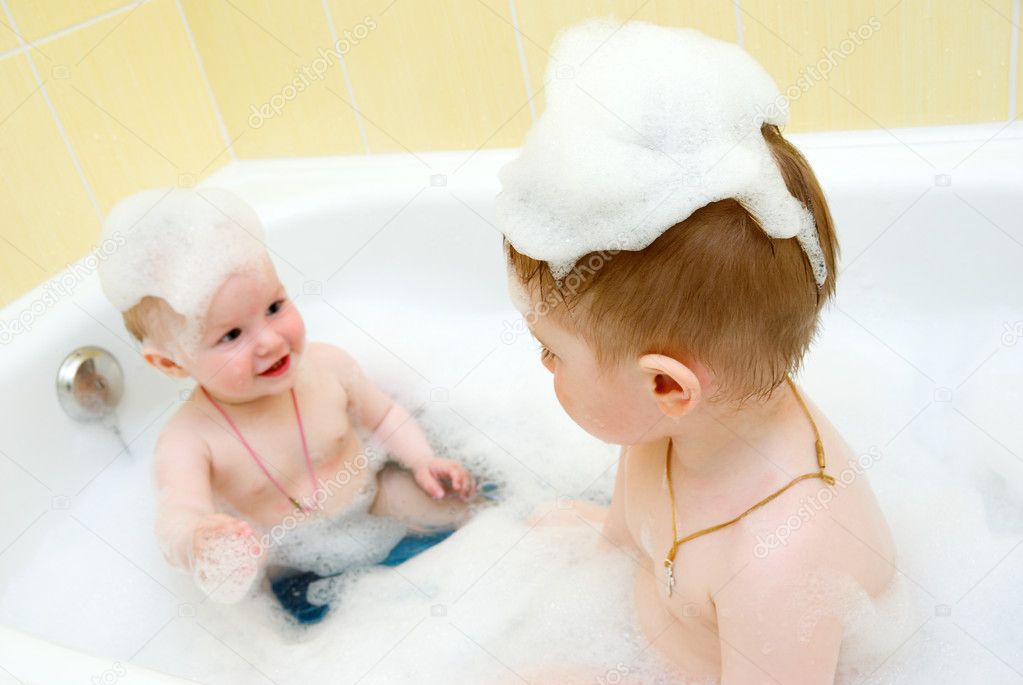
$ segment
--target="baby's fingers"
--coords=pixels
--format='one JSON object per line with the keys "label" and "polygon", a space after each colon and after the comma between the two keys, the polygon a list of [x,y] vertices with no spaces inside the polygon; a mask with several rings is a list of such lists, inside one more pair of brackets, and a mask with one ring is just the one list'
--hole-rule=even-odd
{"label": "baby's fingers", "polygon": [[473,499],[476,494],[477,485],[474,476],[468,472],[466,474],[466,487],[463,493],[463,498],[467,501]]}
{"label": "baby's fingers", "polygon": [[471,498],[475,488],[474,480],[472,474],[463,468],[457,469],[457,483],[453,484],[454,489],[459,493],[460,497],[463,501],[467,501]]}
{"label": "baby's fingers", "polygon": [[460,493],[463,492],[465,481],[465,476],[464,472],[461,468],[454,466],[448,466],[448,476],[451,483],[452,490]]}
{"label": "baby's fingers", "polygon": [[441,499],[444,495],[444,489],[432,470],[423,470],[416,474],[415,478],[420,487],[429,495],[435,499]]}

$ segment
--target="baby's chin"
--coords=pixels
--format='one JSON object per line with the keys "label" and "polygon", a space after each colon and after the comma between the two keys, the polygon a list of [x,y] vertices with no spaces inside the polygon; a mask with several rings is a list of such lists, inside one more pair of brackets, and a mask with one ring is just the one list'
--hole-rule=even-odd
{"label": "baby's chin", "polygon": [[216,383],[208,384],[202,384],[217,398],[227,402],[239,404],[251,402],[288,392],[295,388],[298,375],[298,367],[301,357],[292,352],[287,372],[283,376],[268,378],[254,374],[245,388],[232,387],[218,387]]}
{"label": "baby's chin", "polygon": [[600,417],[592,415],[578,415],[565,409],[569,416],[576,424],[590,435],[607,444],[624,445],[632,444],[628,441],[635,432],[623,430],[618,426],[612,426],[609,421],[602,420]]}
{"label": "baby's chin", "polygon": [[661,425],[657,425],[657,417],[653,417],[649,420],[645,420],[641,417],[632,417],[633,420],[625,420],[620,412],[603,419],[597,416],[578,416],[569,412],[569,416],[576,424],[590,435],[607,444],[627,446],[656,441],[664,436]]}

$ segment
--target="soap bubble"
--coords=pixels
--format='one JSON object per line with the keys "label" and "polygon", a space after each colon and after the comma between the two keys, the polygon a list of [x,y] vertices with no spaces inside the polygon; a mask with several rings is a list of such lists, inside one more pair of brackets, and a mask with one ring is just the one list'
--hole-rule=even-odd
{"label": "soap bubble", "polygon": [[501,170],[502,189],[496,208],[500,228],[518,252],[548,262],[553,276],[560,281],[586,253],[614,248],[636,251],[649,246],[660,234],[709,203],[733,197],[756,218],[763,230],[773,238],[797,238],[809,258],[818,286],[826,279],[826,268],[811,211],[791,195],[760,131],[762,124],[784,125],[788,118],[787,106],[778,106],[779,91],[766,71],[742,48],[689,29],[660,27],[636,21],[620,26],[609,20],[591,20],[562,32],[556,40],[545,80],[547,108],[525,139],[519,157]]}
{"label": "soap bubble", "polygon": [[121,246],[100,264],[99,275],[104,292],[113,305],[123,313],[148,296],[161,298],[188,321],[190,337],[197,338],[199,325],[217,289],[233,274],[256,266],[267,258],[262,224],[252,208],[231,192],[220,189],[155,188],[137,193],[122,200],[111,210],[104,223],[102,240],[117,239]]}

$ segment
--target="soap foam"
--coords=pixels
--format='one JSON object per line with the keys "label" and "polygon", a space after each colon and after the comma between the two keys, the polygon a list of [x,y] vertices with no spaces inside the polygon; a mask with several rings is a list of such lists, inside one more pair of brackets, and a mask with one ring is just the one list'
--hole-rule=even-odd
{"label": "soap foam", "polygon": [[375,564],[384,559],[390,551],[407,533],[407,526],[394,519],[375,516],[362,512],[341,513],[332,517],[304,523],[284,536],[273,548],[272,559],[276,562],[299,571],[310,571],[322,576],[333,575],[353,568]]}
{"label": "soap foam", "polygon": [[[362,293],[345,304],[373,340],[314,297],[300,302],[312,339],[342,342],[374,381],[409,408],[424,407],[417,417],[442,455],[467,463],[481,480],[500,482],[501,502],[485,507],[447,540],[396,568],[373,567],[313,588],[312,601],[331,599],[332,609],[321,624],[305,629],[292,625],[267,587],[231,606],[205,602],[189,577],[164,562],[152,533],[156,503],[150,492],[151,464],[147,459],[119,459],[75,499],[76,518],[48,514],[25,538],[46,543],[44,553],[10,555],[0,599],[0,618],[19,628],[82,649],[217,685],[272,681],[281,685],[333,682],[387,683],[512,682],[573,682],[554,670],[569,667],[587,683],[681,683],[637,628],[632,587],[640,568],[628,555],[603,547],[600,532],[584,524],[574,528],[530,527],[533,509],[563,497],[608,503],[613,487],[618,448],[600,443],[574,425],[559,406],[535,344],[525,336],[501,345],[497,336],[516,311],[451,313],[438,309],[395,308]],[[1023,601],[1021,554],[1011,553],[1023,532],[1019,519],[992,519],[991,502],[1003,499],[994,513],[1023,511],[1019,490],[999,491],[979,463],[1007,456],[996,477],[1018,482],[1016,462],[992,445],[949,441],[948,425],[956,414],[933,406],[907,428],[868,474],[892,530],[899,554],[897,586],[850,612],[836,683],[1009,682],[1010,672],[994,653],[1010,660],[1023,635],[1016,609]],[[818,406],[843,408],[834,421],[855,447],[871,445],[873,414],[849,413],[848,368],[874,368],[893,375],[900,363],[851,344],[843,352],[814,360],[813,400]],[[78,517],[130,555],[157,583],[81,527]],[[134,454],[151,454],[158,431],[150,430],[133,443]],[[912,413],[917,407],[888,400],[883,410]],[[447,401],[428,401],[437,384],[451,389]],[[394,352],[425,374],[429,382],[395,361]],[[180,616],[183,601],[197,616]],[[408,331],[432,331],[410,340]],[[1005,381],[1019,383],[1018,370]]]}
{"label": "soap foam", "polygon": [[[480,507],[472,519],[448,539],[395,569],[372,567],[313,584],[308,598],[317,603],[328,602],[333,606],[324,622],[307,630],[291,625],[269,592],[237,605],[210,607],[201,615],[202,623],[280,685],[320,682],[449,682],[451,677],[468,682],[549,682],[692,683],[671,667],[638,625],[633,589],[637,574],[645,572],[631,554],[609,547],[598,529],[582,523],[569,527],[532,526],[531,519],[538,507],[565,499],[582,499],[607,505],[611,497],[618,448],[594,441],[564,414],[551,391],[549,374],[537,362],[535,347],[525,338],[497,350],[453,391],[448,402],[422,402],[432,390],[395,364],[389,352],[373,345],[351,350],[374,380],[406,406],[423,406],[417,418],[442,454],[467,464],[481,481],[500,482],[500,502]],[[856,682],[856,674],[869,673],[917,628],[919,612],[902,594],[882,603],[859,592],[856,602],[820,583],[806,583],[816,598],[838,593],[850,619],[838,683]],[[487,317],[443,318],[430,342],[430,375],[438,384],[464,377],[467,357],[482,355],[464,341],[482,339],[513,312]],[[365,309],[366,324],[388,336],[438,322],[436,311],[403,317],[400,327],[389,319],[389,310],[381,304]],[[307,304],[307,321],[330,339],[349,339],[351,330],[337,328],[328,306]],[[217,682],[243,682],[247,674],[240,673]],[[160,666],[172,667],[172,654]]]}
{"label": "soap foam", "polygon": [[100,264],[99,275],[104,292],[113,305],[123,312],[138,304],[146,295],[161,298],[175,311],[185,317],[191,338],[197,338],[199,326],[216,291],[229,276],[255,266],[266,257],[263,227],[257,215],[245,202],[227,190],[211,188],[192,189],[156,188],[137,193],[122,200],[112,209],[104,223],[102,240],[115,240],[121,247]]}
{"label": "soap foam", "polygon": [[209,542],[206,547],[202,556],[194,561],[193,576],[197,585],[204,594],[216,603],[231,604],[240,601],[248,594],[259,574],[258,564],[249,552],[249,543],[245,539],[236,537],[226,537]]}
{"label": "soap foam", "polygon": [[760,131],[762,123],[784,125],[788,118],[787,106],[767,72],[744,50],[691,29],[667,28],[636,21],[620,26],[609,20],[591,20],[562,32],[555,42],[545,79],[547,108],[526,137],[519,157],[501,170],[502,191],[497,200],[498,225],[519,252],[548,262],[554,278],[564,278],[580,257],[597,250],[642,250],[666,230],[712,202],[734,197],[755,217],[765,232],[773,238],[797,238],[809,260],[819,287],[828,274],[811,212],[791,195]]}

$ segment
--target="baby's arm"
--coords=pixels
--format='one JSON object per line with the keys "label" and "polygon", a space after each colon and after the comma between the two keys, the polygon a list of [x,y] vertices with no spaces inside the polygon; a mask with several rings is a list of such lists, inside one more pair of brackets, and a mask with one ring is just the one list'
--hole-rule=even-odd
{"label": "baby's arm", "polygon": [[356,362],[346,353],[332,346],[321,346],[327,349],[333,364],[337,366],[349,395],[351,404],[356,409],[359,421],[367,428],[372,431],[383,447],[400,464],[411,471],[418,485],[432,497],[439,499],[445,496],[445,482],[466,501],[475,494],[475,482],[471,474],[455,461],[437,457],[420,427],[408,411],[368,380]]}
{"label": "baby's arm", "polygon": [[245,594],[258,574],[261,549],[249,524],[233,517],[215,512],[210,481],[210,462],[205,443],[184,425],[171,424],[159,437],[154,456],[154,469],[158,498],[156,529],[157,538],[164,555],[171,564],[193,572],[196,581],[204,591],[219,601],[235,601]]}
{"label": "baby's arm", "polygon": [[193,561],[193,535],[201,521],[214,513],[210,479],[210,463],[204,442],[192,432],[172,424],[161,434],[156,446],[154,458],[154,471],[158,500],[156,534],[165,557],[171,564],[186,569],[191,569]]}

